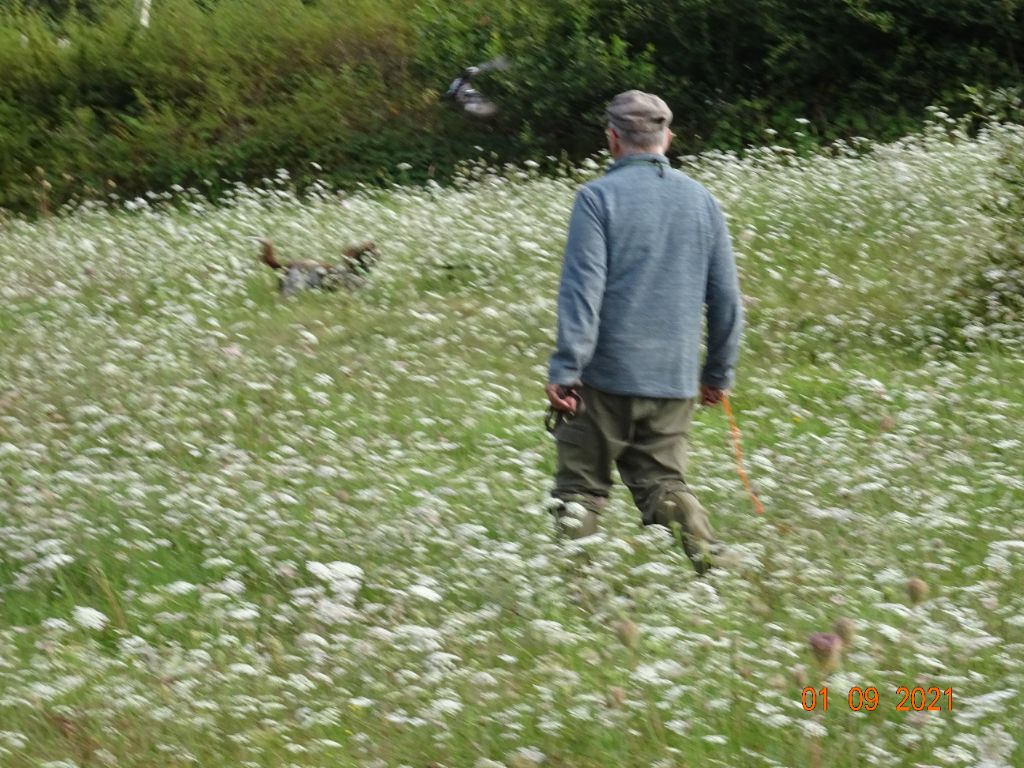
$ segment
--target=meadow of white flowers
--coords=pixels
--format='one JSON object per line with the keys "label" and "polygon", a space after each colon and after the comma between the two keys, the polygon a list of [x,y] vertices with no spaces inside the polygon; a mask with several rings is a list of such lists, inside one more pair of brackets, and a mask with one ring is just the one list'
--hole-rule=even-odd
{"label": "meadow of white flowers", "polygon": [[[556,541],[545,505],[554,448],[542,428],[544,382],[564,230],[574,190],[603,160],[549,177],[530,167],[469,166],[459,184],[339,194],[322,187],[296,195],[284,174],[213,207],[188,190],[78,209],[34,223],[7,217],[0,229],[0,766],[331,766],[371,768],[580,766],[922,766],[1024,766],[1024,363],[1007,334],[989,339],[981,326],[966,349],[934,322],[952,280],[1000,248],[998,158],[1024,141],[1020,128],[995,126],[969,137],[941,118],[922,134],[888,145],[852,144],[803,158],[779,148],[687,158],[682,166],[716,193],[729,217],[748,310],[748,330],[733,403],[742,427],[746,464],[767,512],[758,517],[739,480],[722,412],[700,412],[692,435],[691,480],[741,561],[699,580],[665,531],[641,528],[625,493],[615,495],[599,536],[576,545]],[[277,299],[273,275],[256,259],[258,236],[272,236],[283,258],[332,259],[350,242],[376,239],[383,259],[364,291]],[[941,691],[917,709],[900,688]],[[875,709],[848,691],[877,689]]]}

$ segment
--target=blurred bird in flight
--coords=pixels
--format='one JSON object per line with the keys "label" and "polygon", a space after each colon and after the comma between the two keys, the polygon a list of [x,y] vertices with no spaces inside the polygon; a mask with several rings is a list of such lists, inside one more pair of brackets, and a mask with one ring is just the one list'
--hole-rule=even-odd
{"label": "blurred bird in flight", "polygon": [[488,72],[507,69],[508,61],[503,55],[499,57],[475,66],[467,67],[451,84],[446,92],[445,97],[461,107],[470,114],[477,117],[490,117],[498,111],[497,105],[478,91],[473,85],[472,81],[474,77]]}

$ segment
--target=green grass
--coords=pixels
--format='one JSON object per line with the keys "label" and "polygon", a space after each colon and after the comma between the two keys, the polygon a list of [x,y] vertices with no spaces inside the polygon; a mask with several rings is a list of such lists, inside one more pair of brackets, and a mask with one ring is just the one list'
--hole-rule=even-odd
{"label": "green grass", "polygon": [[[748,326],[734,402],[748,470],[767,512],[758,518],[736,472],[724,414],[700,411],[692,435],[690,481],[743,559],[701,582],[664,531],[641,528],[626,493],[617,489],[597,540],[574,545],[555,541],[544,505],[554,450],[542,426],[544,381],[565,223],[580,174],[550,180],[490,176],[449,190],[396,188],[388,196],[296,198],[243,193],[227,208],[88,211],[41,223],[7,222],[0,243],[0,331],[0,766],[161,766],[819,766],[1021,764],[1024,532],[1020,522],[1024,361],[999,338],[965,351],[928,324],[944,301],[943,278],[994,244],[997,157],[1021,133],[1008,128],[973,139],[929,133],[855,157],[699,158],[687,169],[716,192],[729,216],[748,304]],[[327,258],[349,242],[374,237],[385,256],[370,286],[359,294],[304,294],[284,303],[247,237],[270,234],[284,256]],[[857,638],[828,678],[816,667],[806,639],[842,616],[856,621]],[[954,688],[954,712],[897,712],[897,686]],[[846,690],[877,686],[879,710],[850,713]],[[829,685],[830,711],[803,712],[801,690]],[[358,565],[352,577],[324,580],[317,562]],[[928,599],[912,606],[905,584],[913,576],[928,582]],[[90,629],[75,619],[83,606],[102,612],[106,625]],[[636,642],[619,640],[622,621],[638,628]]]}

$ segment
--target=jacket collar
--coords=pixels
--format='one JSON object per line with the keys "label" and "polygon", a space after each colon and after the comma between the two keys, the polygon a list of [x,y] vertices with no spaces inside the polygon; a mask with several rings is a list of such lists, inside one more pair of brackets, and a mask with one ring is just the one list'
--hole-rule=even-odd
{"label": "jacket collar", "polygon": [[643,152],[626,155],[619,158],[608,168],[607,172],[609,173],[626,166],[645,163],[656,165],[666,166],[670,165],[668,158],[664,154],[656,153]]}

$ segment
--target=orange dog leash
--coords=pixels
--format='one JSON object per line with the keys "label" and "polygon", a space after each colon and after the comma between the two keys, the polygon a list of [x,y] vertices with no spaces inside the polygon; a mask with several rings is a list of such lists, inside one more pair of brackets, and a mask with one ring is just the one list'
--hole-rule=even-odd
{"label": "orange dog leash", "polygon": [[754,504],[756,513],[760,515],[764,513],[763,505],[753,489],[743,464],[743,454],[741,446],[740,431],[729,401],[728,396],[723,394],[721,402],[729,422],[732,439],[736,457],[737,470],[742,482]]}

